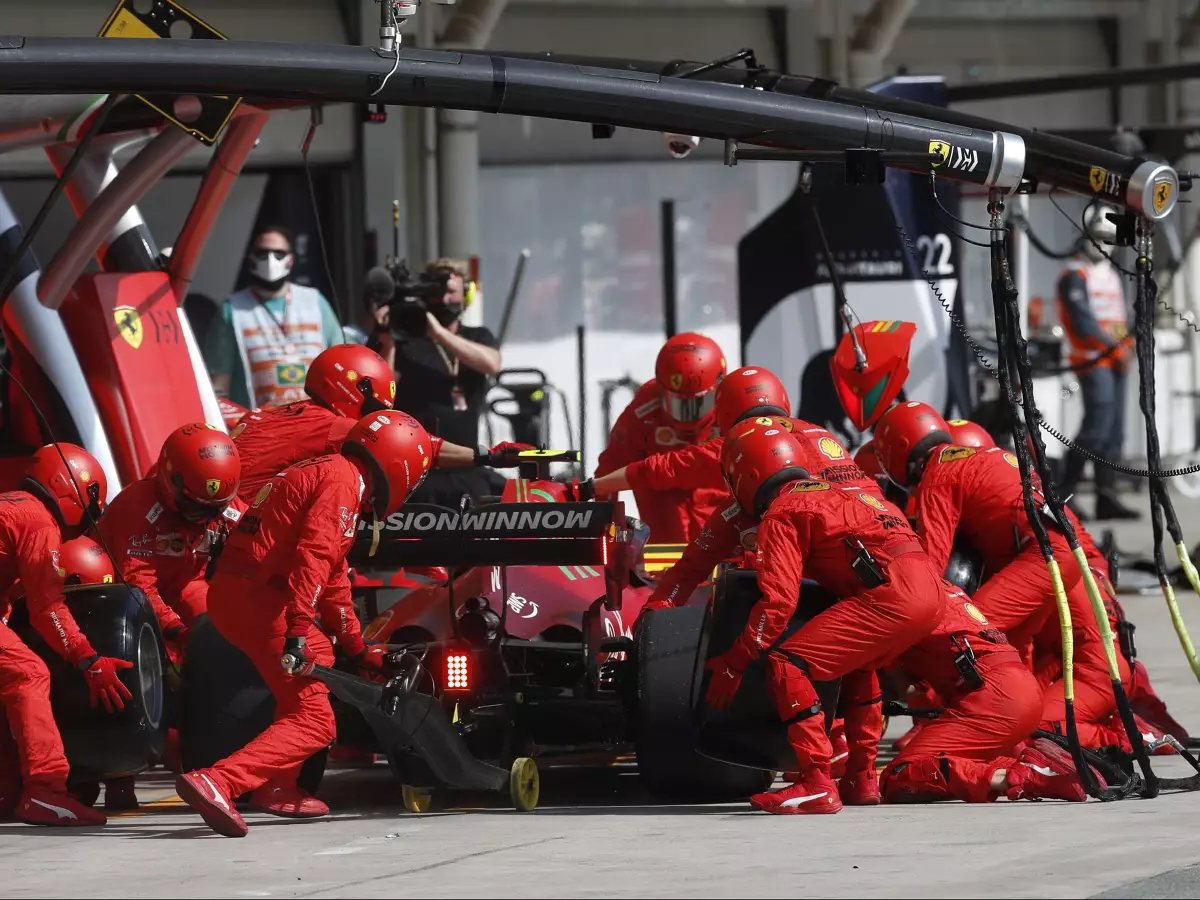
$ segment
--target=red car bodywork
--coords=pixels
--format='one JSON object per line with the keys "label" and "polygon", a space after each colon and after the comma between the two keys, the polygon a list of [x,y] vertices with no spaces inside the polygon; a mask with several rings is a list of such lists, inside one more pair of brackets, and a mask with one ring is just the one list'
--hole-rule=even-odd
{"label": "red car bodywork", "polygon": [[[551,629],[573,629],[575,639],[582,630],[582,615],[605,594],[604,572],[598,566],[477,566],[460,573],[453,582],[456,612],[461,613],[468,598],[486,597],[489,607],[499,615],[507,602],[505,630],[512,637],[530,639],[546,636]],[[447,585],[430,583],[413,590],[368,624],[364,631],[366,637],[380,642],[401,643],[411,640],[448,639],[453,636]],[[653,591],[651,586],[625,586],[620,610],[601,609],[606,636],[632,636],[632,624]],[[567,485],[550,481],[511,480],[507,483],[502,502],[559,503],[567,499]],[[557,631],[565,640],[572,637]]]}

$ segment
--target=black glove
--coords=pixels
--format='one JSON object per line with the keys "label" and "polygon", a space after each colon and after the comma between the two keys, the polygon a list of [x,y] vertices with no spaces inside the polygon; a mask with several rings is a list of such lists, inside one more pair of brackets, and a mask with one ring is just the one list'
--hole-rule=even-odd
{"label": "black glove", "polygon": [[295,675],[309,674],[312,670],[313,664],[308,661],[305,654],[306,646],[306,638],[302,636],[289,636],[285,638],[281,665],[286,674]]}
{"label": "black glove", "polygon": [[582,482],[578,481],[572,483],[572,499],[581,502],[591,501],[596,498],[594,479],[590,478]]}

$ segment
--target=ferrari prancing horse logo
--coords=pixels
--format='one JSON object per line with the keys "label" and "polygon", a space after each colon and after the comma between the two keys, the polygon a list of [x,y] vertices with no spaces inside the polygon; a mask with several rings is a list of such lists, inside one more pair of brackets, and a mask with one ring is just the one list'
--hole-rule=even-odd
{"label": "ferrari prancing horse logo", "polygon": [[138,349],[143,341],[144,331],[140,315],[136,308],[129,306],[118,306],[113,309],[113,316],[118,332],[133,349]]}
{"label": "ferrari prancing horse logo", "polygon": [[217,479],[210,479],[206,481],[206,490],[210,498],[211,497],[216,497],[221,488],[221,481]]}

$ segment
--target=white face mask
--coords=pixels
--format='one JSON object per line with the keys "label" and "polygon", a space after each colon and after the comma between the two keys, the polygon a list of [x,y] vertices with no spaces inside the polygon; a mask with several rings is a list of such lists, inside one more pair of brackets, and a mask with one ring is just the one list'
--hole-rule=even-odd
{"label": "white face mask", "polygon": [[271,283],[280,282],[289,275],[293,267],[293,257],[291,253],[280,256],[280,251],[256,251],[251,254],[249,271],[263,282]]}

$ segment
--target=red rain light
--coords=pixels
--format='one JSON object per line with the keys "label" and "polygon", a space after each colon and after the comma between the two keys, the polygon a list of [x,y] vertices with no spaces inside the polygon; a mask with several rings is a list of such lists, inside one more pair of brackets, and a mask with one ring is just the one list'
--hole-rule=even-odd
{"label": "red rain light", "polygon": [[469,674],[469,653],[453,652],[446,655],[446,690],[468,690],[470,681]]}

